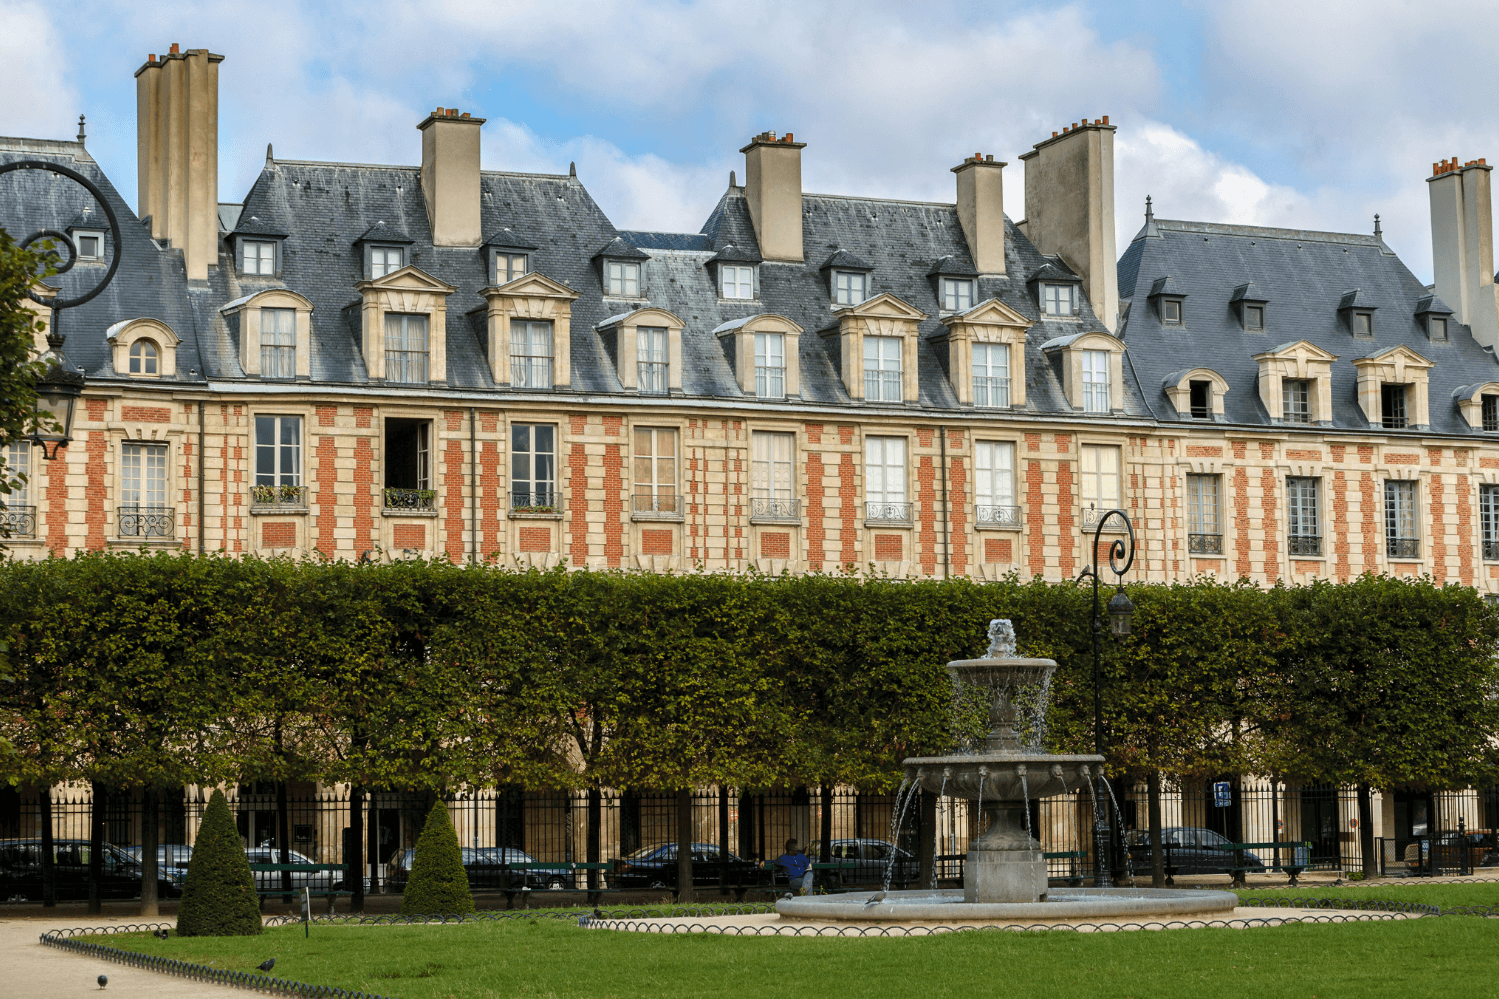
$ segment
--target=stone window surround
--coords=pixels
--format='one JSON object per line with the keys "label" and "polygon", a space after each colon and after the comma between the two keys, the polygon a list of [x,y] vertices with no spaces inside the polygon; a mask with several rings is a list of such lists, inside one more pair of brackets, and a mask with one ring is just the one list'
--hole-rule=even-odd
{"label": "stone window surround", "polygon": [[446,332],[447,298],[458,289],[412,265],[377,279],[357,282],[355,287],[361,296],[361,350],[370,379],[385,380],[385,313],[424,314],[428,317],[428,384],[440,384],[446,381]]}
{"label": "stone window surround", "polygon": [[793,320],[780,314],[764,313],[724,324],[714,331],[721,342],[729,346],[729,354],[737,383],[746,397],[756,399],[755,346],[755,333],[779,334],[783,337],[785,365],[784,400],[796,400],[800,398],[799,370],[799,337],[805,330]]}
{"label": "stone window surround", "polygon": [[[913,472],[915,428],[907,426],[862,425],[858,430],[855,441],[858,450],[854,454],[856,473],[856,503],[863,513],[857,519],[864,529],[863,546],[866,555],[865,562],[872,561],[872,531],[914,531],[917,522]],[[904,441],[903,482],[904,503],[911,508],[911,518],[906,521],[872,520],[868,518],[868,441],[869,437],[886,438],[898,438]]]}
{"label": "stone window surround", "polygon": [[[182,491],[178,465],[182,454],[183,432],[169,429],[169,424],[111,421],[106,424],[108,435],[108,444],[105,450],[104,480],[113,484],[105,509],[106,529],[106,547],[120,549],[138,548],[142,546],[153,548],[182,548],[185,537],[181,514],[177,500]],[[173,536],[168,538],[155,537],[123,536],[119,534],[119,509],[123,504],[124,493],[122,447],[128,444],[165,445],[167,449],[165,468],[164,509],[171,510],[173,517]]]}
{"label": "stone window surround", "polygon": [[261,375],[260,310],[266,308],[289,308],[295,310],[295,374],[298,379],[311,377],[310,363],[311,319],[314,306],[308,299],[298,293],[285,288],[272,288],[230,302],[220,308],[221,315],[238,318],[239,359],[241,367],[247,376],[256,377]]}
{"label": "stone window surround", "polygon": [[[1430,543],[1426,540],[1430,529],[1425,520],[1426,478],[1419,466],[1382,464],[1372,472],[1377,476],[1376,483],[1378,558],[1381,563],[1386,565],[1397,562],[1403,564],[1424,564]],[[1385,543],[1387,526],[1384,482],[1405,481],[1414,483],[1415,510],[1414,519],[1418,556],[1410,558],[1394,558],[1389,556]],[[1474,522],[1476,530],[1478,503],[1477,488],[1475,483],[1473,497]]]}
{"label": "stone window surround", "polygon": [[625,391],[637,391],[637,330],[642,327],[667,329],[668,395],[682,395],[682,368],[681,335],[686,324],[673,313],[661,308],[647,306],[612,318],[595,328],[601,337],[613,336],[615,345],[614,357],[621,386]]}
{"label": "stone window surround", "polygon": [[[1091,446],[1114,449],[1119,455],[1118,474],[1118,508],[1131,516],[1131,521],[1135,518],[1127,488],[1131,460],[1127,438],[1106,436],[1085,431],[1076,435],[1068,454],[1058,459],[1069,462],[1073,465],[1076,494],[1074,500],[1078,513],[1074,521],[1080,534],[1090,538],[1094,533],[1094,526],[1084,526],[1082,513],[1087,507],[1082,494],[1082,457],[1084,447]],[[1124,526],[1114,519],[1104,529],[1105,536],[1124,532]],[[1143,531],[1143,526],[1136,524],[1137,538]],[[1017,447],[1017,466],[1022,457]],[[1017,469],[1017,480],[1021,477]]]}
{"label": "stone window surround", "polygon": [[[100,230],[81,228],[75,229],[70,227],[69,234],[78,262],[101,262],[105,259],[106,245],[106,234],[104,230]],[[81,241],[82,237],[92,237],[98,240],[99,253],[91,255],[85,255],[81,248]]]}
{"label": "stone window surround", "polygon": [[1430,426],[1428,380],[1428,373],[1434,364],[1406,346],[1398,345],[1352,361],[1358,373],[1357,380],[1358,401],[1371,429],[1384,430],[1381,388],[1386,385],[1408,385],[1406,406],[1408,430],[1423,430]]}
{"label": "stone window surround", "polygon": [[[685,481],[687,440],[685,422],[681,417],[663,415],[663,419],[647,415],[639,419],[628,420],[624,428],[625,440],[621,447],[622,482],[631,522],[654,522],[677,523],[683,522],[688,501],[683,485]],[[671,430],[675,432],[676,446],[675,462],[676,478],[675,489],[681,509],[678,513],[638,512],[634,511],[634,497],[636,493],[636,483],[634,475],[634,437],[636,429]],[[747,483],[748,463],[746,459],[745,467]],[[561,439],[559,435],[559,455],[561,450]],[[559,466],[559,493],[561,487]]]}
{"label": "stone window surround", "polygon": [[[142,317],[117,323],[108,328],[105,337],[111,348],[112,362],[115,373],[122,376],[149,379],[176,378],[176,350],[181,341],[168,324],[153,318]],[[154,375],[147,374],[129,375],[129,351],[132,344],[142,339],[152,341],[158,349],[158,372]]]}
{"label": "stone window surround", "polygon": [[[1179,519],[1178,543],[1182,552],[1192,559],[1227,559],[1231,548],[1229,527],[1233,523],[1232,506],[1233,495],[1230,488],[1230,475],[1239,462],[1234,459],[1216,458],[1179,459],[1176,463],[1178,476],[1174,486],[1181,497],[1182,515]],[[1206,475],[1217,476],[1219,480],[1218,520],[1223,542],[1222,551],[1218,554],[1189,552],[1190,519],[1187,515],[1188,503],[1186,481],[1187,475]],[[1221,444],[1225,452],[1230,451],[1227,438],[1202,438],[1216,445]],[[1189,444],[1199,438],[1187,437],[1183,444]]]}
{"label": "stone window surround", "polygon": [[1020,409],[1026,405],[1026,375],[1025,354],[1026,336],[1032,322],[997,300],[991,298],[964,312],[944,316],[939,320],[947,329],[931,339],[935,347],[946,347],[951,384],[960,404],[966,406],[973,406],[973,343],[1009,345],[1010,409]]}
{"label": "stone window surround", "polygon": [[[715,297],[722,303],[730,306],[759,301],[761,292],[760,268],[758,264],[750,260],[724,260],[712,263],[711,272],[714,287]],[[751,295],[747,298],[726,298],[723,294],[723,273],[725,267],[735,267],[748,268],[751,272]]]}
{"label": "stone window surround", "polygon": [[1499,381],[1474,384],[1460,387],[1453,392],[1452,396],[1463,419],[1474,433],[1486,433],[1483,428],[1482,399],[1485,395],[1499,396]]}
{"label": "stone window surround", "polygon": [[1082,378],[1082,351],[1101,350],[1109,352],[1109,369],[1110,413],[1122,413],[1124,398],[1123,363],[1124,343],[1111,334],[1101,331],[1090,331],[1052,340],[1043,346],[1043,351],[1052,359],[1059,359],[1064,395],[1076,413],[1084,413]]}
{"label": "stone window surround", "polygon": [[[304,516],[310,511],[311,501],[309,462],[313,454],[313,436],[327,436],[329,428],[323,428],[324,434],[315,434],[316,403],[303,402],[291,396],[279,396],[247,406],[246,451],[249,457],[246,469],[246,509],[250,516]],[[250,498],[255,478],[257,440],[255,421],[256,416],[296,417],[301,421],[301,485],[304,491],[304,504],[280,509],[273,507],[257,507]],[[252,524],[251,530],[259,530]],[[383,444],[383,431],[380,439]],[[256,533],[251,540],[258,538]]]}
{"label": "stone window surround", "polygon": [[1194,381],[1208,381],[1211,385],[1210,416],[1213,422],[1221,422],[1225,420],[1224,397],[1231,389],[1227,380],[1213,369],[1200,367],[1172,373],[1163,379],[1163,389],[1179,417],[1185,420],[1192,420],[1190,384]]}
{"label": "stone window surround", "polygon": [[1339,358],[1305,340],[1298,340],[1281,345],[1251,357],[1259,364],[1258,387],[1261,400],[1273,425],[1302,425],[1288,423],[1283,416],[1282,382],[1287,379],[1308,381],[1309,389],[1310,425],[1330,425],[1332,421],[1331,390],[1331,364]]}
{"label": "stone window surround", "polygon": [[487,304],[470,311],[469,316],[484,312],[487,332],[486,347],[491,376],[497,387],[509,387],[511,382],[511,347],[510,324],[512,320],[551,322],[552,326],[552,391],[570,389],[571,304],[580,296],[576,291],[534,270],[506,284],[484,288],[479,292]]}
{"label": "stone window surround", "polygon": [[[771,419],[749,419],[744,422],[745,437],[742,449],[745,473],[746,499],[753,499],[753,440],[756,433],[790,434],[792,441],[793,498],[798,502],[798,518],[794,520],[759,520],[746,510],[746,517],[752,526],[764,525],[769,529],[789,530],[792,534],[791,545],[794,553],[803,539],[798,527],[805,523],[807,442],[804,435],[805,423],[799,420],[794,422],[777,422]],[[686,447],[684,440],[682,451],[685,456]],[[857,464],[862,468],[862,457]]]}
{"label": "stone window surround", "polygon": [[[969,438],[967,454],[957,451],[948,455],[950,462],[956,457],[967,461],[970,520],[970,526],[977,536],[979,532],[1010,532],[1019,537],[1027,537],[1028,527],[1023,498],[1024,473],[1022,469],[1024,440],[1023,435],[1008,436],[996,426],[992,432],[988,429],[964,429]],[[1013,505],[1020,507],[1019,522],[1014,524],[981,523],[977,520],[978,492],[976,480],[978,475],[978,447],[982,444],[1009,444],[1012,448],[1012,466],[1011,470]]]}
{"label": "stone window surround", "polygon": [[[1290,572],[1292,562],[1316,561],[1326,563],[1331,559],[1331,531],[1329,482],[1331,478],[1320,461],[1298,461],[1294,462],[1278,462],[1273,466],[1278,477],[1276,484],[1277,493],[1276,502],[1280,524],[1281,539],[1285,542],[1285,553],[1282,557],[1283,571]],[[1288,478],[1308,478],[1317,480],[1317,524],[1321,541],[1319,555],[1291,554],[1289,550],[1290,526],[1290,492],[1288,486]],[[1383,523],[1382,486],[1376,501],[1380,504],[1378,534],[1382,551]]]}
{"label": "stone window surround", "polygon": [[912,403],[919,398],[919,383],[917,375],[917,352],[920,321],[929,318],[927,314],[887,292],[875,296],[857,305],[834,309],[838,324],[819,333],[825,341],[837,338],[838,343],[835,363],[846,391],[852,401],[862,402],[864,398],[864,336],[901,338],[902,403]]}

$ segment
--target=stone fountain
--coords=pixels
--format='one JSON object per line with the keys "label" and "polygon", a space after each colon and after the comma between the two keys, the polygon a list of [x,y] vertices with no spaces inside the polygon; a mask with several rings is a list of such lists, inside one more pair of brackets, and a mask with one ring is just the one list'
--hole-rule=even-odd
{"label": "stone fountain", "polygon": [[1092,794],[1105,758],[1095,755],[1057,755],[1045,751],[1045,719],[1054,660],[1017,657],[1011,621],[1001,619],[990,622],[990,645],[983,658],[950,662],[955,724],[961,740],[953,755],[905,759],[906,780],[896,803],[896,823],[919,790],[969,800],[980,814],[979,835],[969,843],[962,889],[867,892],[782,899],[775,906],[784,919],[921,922],[999,922],[1015,920],[1045,922],[1139,916],[1200,917],[1230,912],[1238,901],[1234,894],[1218,891],[1126,888],[1050,888],[1042,847],[1029,828],[1028,801],[1087,788]]}

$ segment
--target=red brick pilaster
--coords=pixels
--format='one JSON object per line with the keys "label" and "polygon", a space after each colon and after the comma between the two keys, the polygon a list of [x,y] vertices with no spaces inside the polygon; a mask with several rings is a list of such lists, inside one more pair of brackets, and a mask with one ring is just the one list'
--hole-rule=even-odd
{"label": "red brick pilaster", "polygon": [[[824,471],[821,453],[809,452],[807,456],[807,520],[808,562],[811,569],[821,570],[826,557],[825,552],[824,500],[825,492],[823,479]],[[820,425],[808,425],[808,440],[812,440],[812,427],[817,426],[820,441]]]}
{"label": "red brick pilaster", "polygon": [[[1460,473],[1457,477],[1456,503],[1459,560],[1459,581],[1466,586],[1474,586],[1473,543],[1474,537],[1472,519],[1471,489],[1469,476]],[[1458,452],[1460,465],[1466,465],[1466,452]]]}
{"label": "red brick pilaster", "polygon": [[[609,567],[621,567],[624,552],[623,539],[623,520],[626,509],[622,471],[622,450],[620,444],[607,444],[604,449],[603,470],[605,556]],[[611,419],[615,421],[613,432],[618,433],[618,418],[605,417],[606,432],[610,432],[609,423]]]}
{"label": "red brick pilaster", "polygon": [[355,542],[355,557],[374,548],[374,517],[378,515],[376,511],[379,505],[374,483],[371,439],[365,435],[357,438],[355,446],[353,477],[353,494]]}
{"label": "red brick pilaster", "polygon": [[[918,529],[917,534],[918,557],[924,574],[930,576],[935,574],[936,522],[936,511],[937,501],[935,483],[935,469],[930,455],[925,455],[920,458],[917,468]],[[931,432],[926,430],[925,446],[930,446]]]}
{"label": "red brick pilaster", "polygon": [[[328,436],[317,437],[316,448],[317,467],[310,498],[311,505],[316,508],[315,523],[317,538],[315,546],[323,555],[331,558],[337,556],[336,523],[336,486],[337,478],[336,459],[337,451],[335,438]],[[321,420],[323,408],[319,407],[319,425],[333,425],[331,416],[326,424]]]}
{"label": "red brick pilaster", "polygon": [[[1027,522],[1029,533],[1028,567],[1032,575],[1043,575],[1046,569],[1045,548],[1045,530],[1042,464],[1037,460],[1028,460],[1026,464],[1025,483],[1026,489]],[[1039,436],[1027,434],[1028,450],[1039,450]],[[1035,442],[1030,439],[1036,437]]]}
{"label": "red brick pilaster", "polygon": [[1330,500],[1333,528],[1332,551],[1336,558],[1334,574],[1339,581],[1346,581],[1349,577],[1349,553],[1347,507],[1347,484],[1344,472],[1339,470],[1333,473]]}
{"label": "red brick pilaster", "polygon": [[966,516],[968,499],[967,469],[963,458],[954,456],[951,460],[949,508],[951,521],[951,535],[950,542],[952,573],[958,576],[967,575],[968,537]]}
{"label": "red brick pilaster", "polygon": [[[1432,557],[1432,575],[1437,584],[1445,583],[1447,576],[1447,552],[1445,516],[1445,485],[1442,474],[1434,472],[1429,477],[1430,510],[1429,516]],[[1435,459],[1432,464],[1440,463],[1440,450],[1434,450],[1430,452]]]}
{"label": "red brick pilaster", "polygon": [[[1241,465],[1235,468],[1233,480],[1234,489],[1235,527],[1235,567],[1239,577],[1249,577],[1252,571],[1250,557],[1251,552],[1249,507],[1248,498],[1248,477],[1246,469]],[[1242,458],[1242,442],[1234,442],[1235,453]]]}
{"label": "red brick pilaster", "polygon": [[[1074,494],[1074,475],[1072,461],[1061,458],[1057,465],[1059,548],[1059,565],[1062,578],[1071,579],[1076,571],[1077,551],[1076,520],[1075,512],[1077,500]],[[1059,444],[1065,435],[1058,435]],[[1059,445],[1058,451],[1065,449]]]}
{"label": "red brick pilaster", "polygon": [[[1265,468],[1262,473],[1261,482],[1262,494],[1261,498],[1262,524],[1264,539],[1264,558],[1263,569],[1266,581],[1272,583],[1280,578],[1277,503],[1277,478],[1274,468]],[[1274,444],[1261,443],[1261,459],[1268,460],[1273,457]]]}
{"label": "red brick pilaster", "polygon": [[[857,564],[858,558],[856,543],[857,533],[857,509],[854,462],[852,454],[842,453],[839,464],[840,524],[841,553],[839,562],[845,566]],[[852,443],[852,428],[848,428],[849,434],[843,438],[842,431],[846,428],[840,427],[840,434],[845,443]]]}
{"label": "red brick pilaster", "polygon": [[[447,440],[444,455],[444,533],[446,554],[453,563],[461,563],[466,556],[467,542],[464,487],[466,479],[466,466],[463,443],[459,438],[453,437]],[[455,429],[449,419],[449,430]]]}

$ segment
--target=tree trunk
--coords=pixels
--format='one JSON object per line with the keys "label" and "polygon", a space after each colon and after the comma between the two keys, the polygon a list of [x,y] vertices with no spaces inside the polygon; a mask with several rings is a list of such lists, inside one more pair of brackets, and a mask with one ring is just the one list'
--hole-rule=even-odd
{"label": "tree trunk", "polygon": [[[601,854],[602,796],[600,788],[589,788],[587,794],[586,861],[590,864],[599,863]],[[586,882],[589,888],[601,888],[600,871],[590,868]]]}
{"label": "tree trunk", "polygon": [[1147,777],[1149,840],[1151,844],[1152,886],[1156,888],[1165,887],[1165,853],[1163,841],[1161,810],[1161,776],[1158,770],[1151,770]]}
{"label": "tree trunk", "polygon": [[42,896],[44,908],[56,907],[56,883],[55,852],[53,828],[52,788],[46,785],[39,790],[41,850]]}
{"label": "tree trunk", "polygon": [[349,824],[348,835],[345,845],[345,887],[351,891],[351,911],[362,912],[365,904],[364,879],[365,864],[363,855],[364,839],[364,797],[362,788],[351,784],[349,802]]}
{"label": "tree trunk", "polygon": [[[289,825],[287,783],[283,780],[276,783],[277,811],[278,864],[287,866],[291,863],[289,853]],[[292,880],[291,871],[281,871],[280,876],[281,888],[287,893],[283,898],[283,902],[291,902]]]}
{"label": "tree trunk", "polygon": [[91,785],[92,790],[90,832],[90,844],[88,868],[88,913],[92,915],[101,913],[102,909],[101,899],[102,855],[104,839],[105,804],[104,800],[105,788],[95,780]]}
{"label": "tree trunk", "polygon": [[142,789],[141,856],[141,897],[139,914],[143,917],[156,917],[160,914],[158,892],[159,873],[158,868],[158,797],[156,787],[148,785]]}
{"label": "tree trunk", "polygon": [[818,852],[817,863],[829,863],[832,859],[831,855],[833,786],[829,783],[820,784],[820,811],[819,834],[820,847]]}
{"label": "tree trunk", "polygon": [[1362,783],[1357,786],[1357,793],[1360,833],[1360,842],[1363,870],[1366,879],[1378,876],[1378,859],[1375,855],[1373,824],[1372,795],[1370,785]]}
{"label": "tree trunk", "polygon": [[924,789],[920,792],[919,837],[918,841],[919,863],[919,886],[935,889],[937,841],[936,816],[937,795]]}
{"label": "tree trunk", "polygon": [[677,791],[677,876],[678,900],[679,904],[689,904],[694,901],[692,861],[693,826],[693,793],[691,788],[684,788]]}

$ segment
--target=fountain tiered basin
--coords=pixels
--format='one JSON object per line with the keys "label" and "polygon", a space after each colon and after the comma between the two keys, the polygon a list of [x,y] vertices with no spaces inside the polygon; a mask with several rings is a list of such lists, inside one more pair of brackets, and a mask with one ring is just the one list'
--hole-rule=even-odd
{"label": "fountain tiered basin", "polygon": [[[1103,756],[1051,754],[1045,750],[1045,715],[1054,660],[1016,657],[1009,621],[991,621],[991,644],[986,657],[948,663],[953,684],[955,728],[971,733],[950,756],[908,758],[903,762],[906,779],[896,803],[897,822],[918,790],[969,800],[980,814],[980,834],[970,842],[965,862],[963,888],[869,892],[784,898],[775,905],[781,918],[791,920],[920,923],[1048,922],[1149,917],[1203,919],[1232,913],[1238,897],[1222,891],[1130,888],[1050,888],[1042,846],[1029,827],[1028,801],[1085,789],[1094,795],[1102,779]],[[1095,810],[1108,801],[1095,799]]]}

